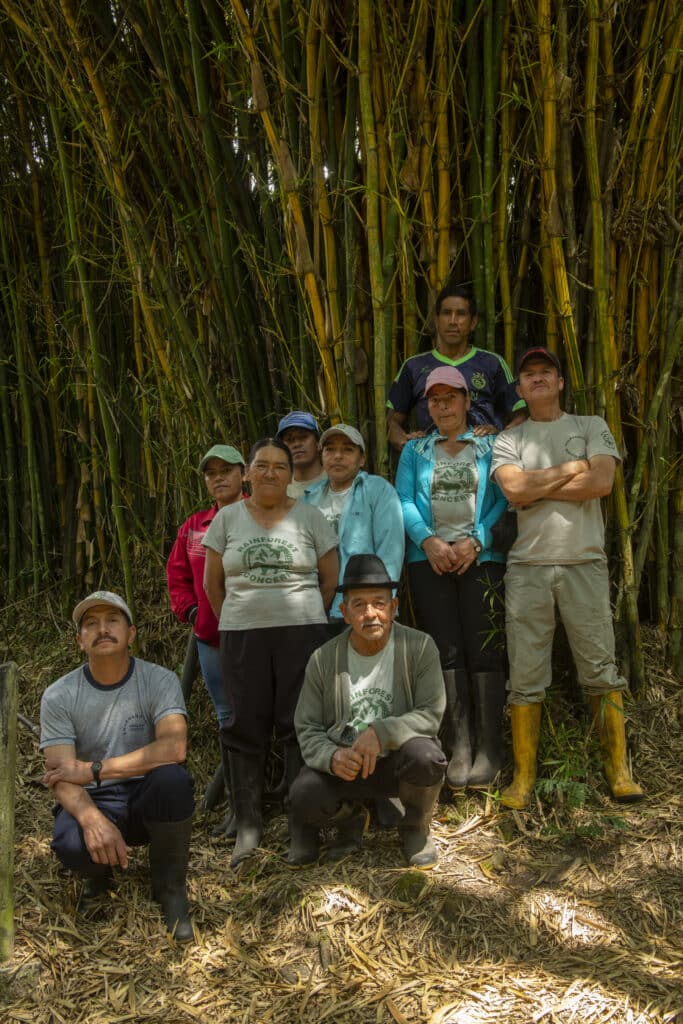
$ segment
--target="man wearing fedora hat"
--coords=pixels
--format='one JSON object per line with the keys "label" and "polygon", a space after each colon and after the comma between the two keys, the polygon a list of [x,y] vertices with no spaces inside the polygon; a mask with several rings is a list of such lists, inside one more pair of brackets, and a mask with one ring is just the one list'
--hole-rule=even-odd
{"label": "man wearing fedora hat", "polygon": [[410,866],[425,869],[435,866],[438,858],[429,828],[447,763],[436,737],[445,706],[445,692],[438,651],[430,636],[395,622],[397,599],[391,595],[399,583],[391,579],[381,559],[369,553],[350,556],[339,590],[343,596],[341,611],[349,628],[314,652],[309,661],[295,715],[297,736],[305,764],[290,789],[290,846],[287,863],[297,866],[313,863],[319,857],[319,828],[337,825],[339,836],[328,857],[333,861],[359,848],[368,817],[363,802],[380,797],[399,797],[406,811],[398,826],[403,856]]}
{"label": "man wearing fedora hat", "polygon": [[50,787],[56,802],[52,848],[63,865],[84,878],[81,908],[110,887],[113,868],[127,869],[129,847],[148,844],[152,895],[161,907],[167,927],[177,941],[191,941],[193,933],[185,890],[193,809],[193,780],[184,767],[187,739],[186,711],[177,675],[162,667],[130,656],[129,647],[137,634],[128,605],[118,594],[99,590],[77,604],[73,612],[77,644],[86,662],[48,687],[41,700],[41,747],[45,756],[44,784]]}

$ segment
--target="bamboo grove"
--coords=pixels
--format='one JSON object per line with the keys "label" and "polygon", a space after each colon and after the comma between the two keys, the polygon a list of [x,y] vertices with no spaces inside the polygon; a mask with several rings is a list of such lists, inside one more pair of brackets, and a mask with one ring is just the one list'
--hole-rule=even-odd
{"label": "bamboo grove", "polygon": [[573,409],[605,415],[626,457],[607,510],[618,622],[633,684],[641,679],[638,617],[656,622],[679,670],[683,668],[683,517],[680,354],[683,335],[683,89],[680,78],[683,8],[677,1],[422,0],[373,3],[368,0],[264,0],[249,8],[240,0],[1,0],[0,417],[0,581],[8,605],[57,581],[65,592],[117,577],[133,600],[135,567],[150,557],[160,566],[176,525],[200,501],[197,458],[217,438],[246,443],[274,428],[278,415],[295,406],[311,408],[323,420],[356,422],[369,438],[375,472],[392,473],[383,417],[388,385],[404,358],[428,346],[434,295],[448,281],[472,281],[482,312],[477,344],[502,352],[510,364],[526,344],[544,342],[562,354]]}

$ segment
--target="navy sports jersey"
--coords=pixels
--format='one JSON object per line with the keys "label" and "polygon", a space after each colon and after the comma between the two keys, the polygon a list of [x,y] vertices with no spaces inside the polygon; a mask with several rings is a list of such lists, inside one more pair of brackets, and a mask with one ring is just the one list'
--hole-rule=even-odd
{"label": "navy sports jersey", "polygon": [[423,431],[430,429],[433,425],[423,393],[426,379],[431,371],[441,365],[456,366],[466,379],[470,393],[471,408],[468,414],[468,423],[472,426],[487,424],[501,430],[515,409],[524,408],[525,404],[517,395],[513,376],[504,359],[495,353],[472,346],[466,354],[454,360],[440,353],[437,349],[408,358],[403,364],[390,388],[387,407],[399,413],[408,415],[415,408],[417,429]]}

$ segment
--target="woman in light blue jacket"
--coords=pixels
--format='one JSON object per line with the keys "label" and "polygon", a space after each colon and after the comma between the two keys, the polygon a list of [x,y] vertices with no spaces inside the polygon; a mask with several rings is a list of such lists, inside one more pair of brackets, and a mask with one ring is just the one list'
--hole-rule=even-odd
{"label": "woman in light blue jacket", "polygon": [[[327,429],[322,435],[320,441],[323,468],[328,478],[305,490],[301,501],[317,506],[337,531],[341,581],[349,558],[356,554],[374,554],[381,558],[391,579],[398,580],[402,570],[405,548],[405,535],[401,505],[394,487],[381,477],[369,474],[362,469],[365,457],[365,443],[359,431],[350,425],[340,424]],[[333,632],[337,632],[345,625],[340,611],[341,595],[337,595],[330,609],[329,616]]]}
{"label": "woman in light blue jacket", "polygon": [[505,692],[505,670],[503,584],[505,556],[493,549],[491,530],[508,505],[499,488],[489,480],[493,436],[476,436],[467,426],[466,418],[470,403],[466,380],[457,368],[443,365],[429,374],[424,391],[436,431],[408,442],[401,453],[396,480],[408,541],[408,574],[417,624],[433,637],[439,649],[446,688],[445,740],[450,757],[447,779],[452,788],[488,785],[501,767],[501,726]]}

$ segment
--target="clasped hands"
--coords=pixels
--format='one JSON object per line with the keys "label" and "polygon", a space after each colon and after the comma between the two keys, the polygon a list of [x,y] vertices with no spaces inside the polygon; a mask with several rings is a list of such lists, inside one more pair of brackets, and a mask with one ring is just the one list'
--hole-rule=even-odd
{"label": "clasped hands", "polygon": [[330,763],[332,774],[346,781],[353,781],[360,774],[361,778],[366,779],[374,772],[378,756],[381,752],[381,746],[374,728],[370,726],[358,735],[353,745],[348,748],[338,748],[332,756]]}
{"label": "clasped hands", "polygon": [[423,543],[422,547],[434,572],[438,575],[450,573],[463,574],[475,562],[477,555],[473,539],[468,537],[452,543],[447,542],[436,536],[428,537]]}

